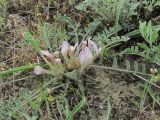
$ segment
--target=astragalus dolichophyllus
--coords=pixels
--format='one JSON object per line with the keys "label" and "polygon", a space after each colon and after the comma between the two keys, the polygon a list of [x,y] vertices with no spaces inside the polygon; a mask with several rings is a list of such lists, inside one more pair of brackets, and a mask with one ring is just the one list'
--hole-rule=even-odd
{"label": "astragalus dolichophyllus", "polygon": [[71,71],[75,70],[75,69],[80,71],[82,72],[88,65],[92,64],[94,60],[99,54],[101,50],[101,48],[98,48],[98,47],[95,42],[94,42],[89,38],[88,40],[80,42],[82,43],[80,44],[76,43],[74,46],[70,45],[67,41],[63,41],[62,45],[60,46],[60,50],[55,52],[56,53],[51,53],[48,51],[42,50],[40,53],[40,54],[46,63],[49,67],[49,69],[45,69],[40,66],[36,66],[34,70],[34,72],[36,75],[45,74],[55,74],[53,75],[61,74],[63,75],[68,72]]}

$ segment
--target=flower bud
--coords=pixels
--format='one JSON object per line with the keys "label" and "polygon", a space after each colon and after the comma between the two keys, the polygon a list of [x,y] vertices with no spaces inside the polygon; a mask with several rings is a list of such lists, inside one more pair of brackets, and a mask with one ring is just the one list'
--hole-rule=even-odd
{"label": "flower bud", "polygon": [[46,56],[47,58],[52,59],[53,59],[53,54],[52,54],[48,51],[42,50],[41,53],[42,54]]}
{"label": "flower bud", "polygon": [[40,66],[36,66],[34,69],[34,73],[37,75],[39,75],[44,74],[49,72],[49,71],[44,69]]}
{"label": "flower bud", "polygon": [[68,51],[68,55],[71,57],[74,55],[75,49],[73,46],[70,46]]}
{"label": "flower bud", "polygon": [[69,48],[69,43],[66,41],[65,40],[62,44],[61,53],[63,56],[63,57],[67,57],[67,55]]}
{"label": "flower bud", "polygon": [[61,59],[55,59],[55,61],[57,64],[61,64]]}
{"label": "flower bud", "polygon": [[84,66],[88,65],[92,63],[94,58],[89,48],[87,47],[85,47],[84,50],[81,51],[79,55],[79,61],[82,67],[86,67]]}
{"label": "flower bud", "polygon": [[53,53],[53,56],[56,58],[60,58],[59,51],[57,51]]}

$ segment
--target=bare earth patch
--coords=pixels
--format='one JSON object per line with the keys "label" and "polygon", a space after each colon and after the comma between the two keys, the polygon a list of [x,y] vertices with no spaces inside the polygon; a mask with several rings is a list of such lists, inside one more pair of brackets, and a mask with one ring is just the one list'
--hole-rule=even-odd
{"label": "bare earth patch", "polygon": [[107,112],[108,107],[107,103],[108,99],[111,106],[111,109],[110,120],[155,120],[159,118],[155,118],[156,116],[150,112],[145,111],[141,111],[134,105],[133,101],[139,101],[141,93],[140,84],[141,81],[133,76],[132,74],[128,74],[113,72],[110,71],[97,68],[97,69],[92,70],[88,70],[88,71],[90,75],[85,74],[85,78],[84,80],[85,82],[86,96],[89,96],[88,106],[91,117],[90,119],[97,120],[97,118],[100,120],[105,120],[108,110]]}

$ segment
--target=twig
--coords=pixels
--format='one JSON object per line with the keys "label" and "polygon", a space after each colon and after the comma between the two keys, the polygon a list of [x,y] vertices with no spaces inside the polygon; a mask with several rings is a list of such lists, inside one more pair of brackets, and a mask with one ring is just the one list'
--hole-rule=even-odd
{"label": "twig", "polygon": [[157,85],[153,83],[142,77],[134,73],[132,74],[139,78],[143,80],[144,81],[148,82],[149,84],[153,85],[158,88],[160,89],[160,86]]}

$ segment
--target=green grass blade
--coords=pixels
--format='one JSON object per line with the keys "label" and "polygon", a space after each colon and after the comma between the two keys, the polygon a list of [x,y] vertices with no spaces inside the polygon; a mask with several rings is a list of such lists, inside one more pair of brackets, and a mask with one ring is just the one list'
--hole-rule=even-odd
{"label": "green grass blade", "polygon": [[38,65],[36,64],[28,64],[30,65],[26,65],[22,66],[9,69],[4,71],[0,71],[0,76],[9,74],[13,73],[27,70],[32,69],[36,66]]}
{"label": "green grass blade", "polygon": [[86,99],[84,97],[79,103],[69,114],[66,119],[67,120],[73,120],[73,118],[76,113],[80,111],[80,110],[84,105],[86,101]]}
{"label": "green grass blade", "polygon": [[105,118],[107,118],[104,120],[109,120],[109,117],[111,113],[111,108],[112,110],[111,105],[109,99],[107,103],[108,105],[107,104],[108,108],[107,113]]}

